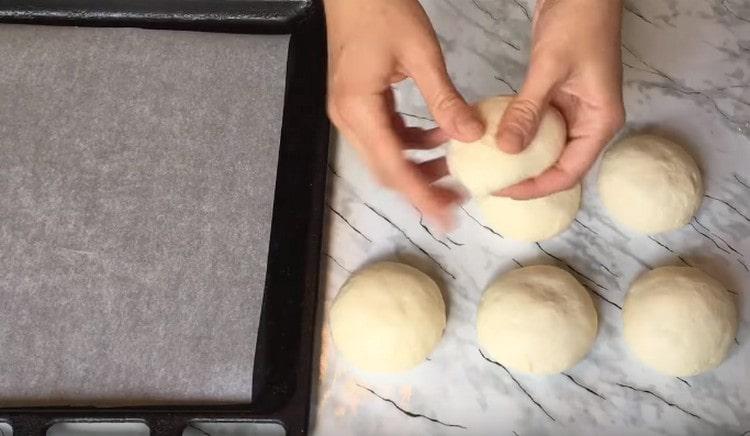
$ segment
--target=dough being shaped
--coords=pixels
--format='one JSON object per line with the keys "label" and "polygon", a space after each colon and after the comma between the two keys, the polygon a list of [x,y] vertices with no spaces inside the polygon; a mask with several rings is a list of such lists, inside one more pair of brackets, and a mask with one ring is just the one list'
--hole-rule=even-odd
{"label": "dough being shaped", "polygon": [[536,242],[550,238],[560,233],[568,227],[574,219],[580,207],[581,195],[581,187],[579,183],[573,188],[544,197],[528,200],[516,200],[506,197],[487,196],[478,201],[481,212],[486,224],[495,231],[509,238],[523,241]]}
{"label": "dough being shaped", "polygon": [[590,296],[584,287],[569,273],[557,267],[542,265],[515,269],[505,274],[490,285],[484,294],[478,309],[477,326],[479,343],[492,359],[514,370],[538,374],[559,373],[575,365],[589,352],[597,333],[597,314]]}
{"label": "dough being shaped", "polygon": [[497,147],[496,136],[501,118],[513,98],[509,96],[498,96],[480,102],[476,108],[486,127],[485,135],[476,142],[466,143],[452,140],[447,155],[447,162],[451,173],[476,197],[481,197],[521,181],[538,175],[555,163],[560,155],[565,144],[567,135],[564,119],[557,109],[551,107],[545,111],[536,134],[526,149],[516,155],[503,152]]}
{"label": "dough being shaped", "polygon": [[715,368],[725,359],[738,327],[738,312],[732,297],[723,285],[700,270],[690,267],[661,267],[648,272],[635,281],[628,292],[623,310],[624,338],[632,352],[645,364],[662,373],[674,376],[692,376]]}
{"label": "dough being shaped", "polygon": [[600,196],[603,204],[616,221],[634,230],[647,234],[654,234],[680,228],[688,223],[700,205],[702,198],[702,182],[700,172],[694,160],[683,147],[667,139],[653,135],[638,135],[620,141],[606,152],[603,159],[598,182]]}
{"label": "dough being shaped", "polygon": [[403,264],[391,262],[380,262],[371,265],[352,275],[341,289],[330,311],[330,324],[333,340],[339,352],[353,365],[367,371],[380,372],[393,372],[407,370],[421,363],[433,350],[441,338],[446,323],[445,306],[440,290],[434,281],[421,271]]}

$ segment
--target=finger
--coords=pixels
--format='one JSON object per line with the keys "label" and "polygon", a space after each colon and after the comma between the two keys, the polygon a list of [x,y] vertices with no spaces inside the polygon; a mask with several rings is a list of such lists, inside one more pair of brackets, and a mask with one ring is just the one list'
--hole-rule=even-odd
{"label": "finger", "polygon": [[538,127],[549,100],[549,95],[556,82],[552,72],[539,71],[544,68],[532,64],[526,79],[518,95],[513,99],[501,118],[496,137],[498,146],[502,151],[515,154],[520,152],[529,144],[536,134]]}
{"label": "finger", "polygon": [[424,97],[429,109],[438,125],[451,137],[464,142],[477,141],[484,134],[484,125],[473,108],[469,106],[456,89],[447,73],[442,55],[437,48],[437,53],[420,53],[407,67],[410,75],[415,81]]}
{"label": "finger", "polygon": [[585,174],[593,164],[600,151],[609,139],[603,135],[601,135],[573,139],[566,147],[558,162],[539,176],[526,180],[497,192],[493,195],[505,196],[520,200],[541,197],[572,188]]}
{"label": "finger", "polygon": [[445,157],[433,160],[424,162],[417,164],[415,164],[417,169],[428,183],[434,182],[448,175],[449,171]]}
{"label": "finger", "polygon": [[441,225],[448,227],[451,223],[450,214],[455,198],[444,190],[430,185],[428,179],[419,171],[415,165],[405,159],[403,155],[404,144],[392,125],[390,107],[386,97],[381,94],[362,96],[354,96],[346,99],[341,105],[345,123],[353,138],[355,144],[382,183],[404,194],[410,202],[424,214]]}
{"label": "finger", "polygon": [[447,142],[450,138],[446,132],[440,128],[427,129],[423,129],[415,127],[409,127],[404,130],[401,135],[407,149],[430,149],[435,148]]}

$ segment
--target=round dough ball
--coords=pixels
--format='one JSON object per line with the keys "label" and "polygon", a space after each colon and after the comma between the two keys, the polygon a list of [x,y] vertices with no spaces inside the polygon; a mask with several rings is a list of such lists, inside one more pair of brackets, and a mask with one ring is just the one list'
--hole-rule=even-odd
{"label": "round dough ball", "polygon": [[568,227],[574,219],[580,207],[581,195],[581,187],[579,183],[573,188],[544,197],[527,200],[516,200],[506,197],[487,196],[479,200],[479,206],[486,224],[495,231],[509,238],[523,241],[536,242],[550,238],[560,233]]}
{"label": "round dough ball", "polygon": [[597,314],[590,296],[584,287],[569,273],[557,267],[541,265],[516,269],[505,274],[489,286],[483,296],[478,310],[477,325],[479,343],[492,359],[514,370],[538,374],[559,373],[575,365],[589,352],[597,333]]}
{"label": "round dough ball", "polygon": [[654,234],[679,228],[687,224],[699,207],[702,199],[702,184],[700,172],[694,160],[683,147],[667,139],[653,135],[637,135],[619,142],[606,152],[602,162],[598,183],[601,200],[608,211],[616,221],[634,230],[647,234]]}
{"label": "round dough ball", "polygon": [[738,327],[737,309],[729,292],[717,281],[698,269],[689,267],[661,267],[646,273],[636,280],[628,292],[623,310],[624,338],[632,352],[644,363],[662,373],[675,376],[692,376],[715,368],[723,361],[734,338]]}
{"label": "round dough ball", "polygon": [[440,290],[434,281],[421,271],[403,264],[391,262],[379,262],[362,269],[351,276],[341,289],[330,311],[330,324],[333,340],[340,353],[352,364],[364,370],[378,372],[393,372],[407,370],[421,363],[434,349],[441,337],[446,323],[445,306]]}
{"label": "round dough ball", "polygon": [[501,151],[496,144],[496,136],[501,118],[513,98],[509,96],[498,96],[480,102],[477,106],[477,111],[487,127],[484,136],[476,142],[466,143],[453,140],[448,151],[447,160],[450,171],[475,197],[483,196],[529,178],[540,174],[556,162],[561,153],[566,141],[566,127],[562,115],[554,108],[550,107],[544,114],[536,134],[526,149],[517,154],[509,154]]}

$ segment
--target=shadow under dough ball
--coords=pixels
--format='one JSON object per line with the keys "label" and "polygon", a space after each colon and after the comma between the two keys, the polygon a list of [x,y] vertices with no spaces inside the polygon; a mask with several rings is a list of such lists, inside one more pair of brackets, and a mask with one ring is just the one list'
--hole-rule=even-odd
{"label": "shadow under dough ball", "polygon": [[361,369],[374,372],[394,372],[407,370],[420,364],[433,350],[441,339],[446,322],[446,311],[442,295],[436,283],[424,273],[408,265],[392,262],[379,262],[368,266],[353,274],[342,287],[330,310],[330,324],[333,341],[338,350],[348,362]]}

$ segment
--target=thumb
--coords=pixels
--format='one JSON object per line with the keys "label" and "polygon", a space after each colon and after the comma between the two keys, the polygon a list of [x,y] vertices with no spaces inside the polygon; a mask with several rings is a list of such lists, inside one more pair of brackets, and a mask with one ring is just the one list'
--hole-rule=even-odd
{"label": "thumb", "polygon": [[501,119],[496,136],[498,146],[503,152],[515,154],[524,150],[534,137],[536,133],[549,99],[548,95],[552,87],[552,83],[544,78],[537,76],[528,76],[521,90],[508,106]]}
{"label": "thumb", "polygon": [[439,127],[443,130],[452,138],[465,142],[477,141],[484,133],[484,125],[474,109],[470,106],[466,102],[456,89],[448,75],[442,56],[437,56],[427,62],[421,62],[418,68],[412,68],[409,73],[416,83],[423,95],[430,111]]}

